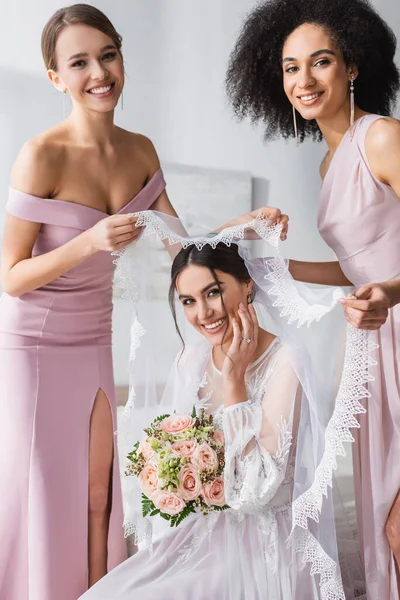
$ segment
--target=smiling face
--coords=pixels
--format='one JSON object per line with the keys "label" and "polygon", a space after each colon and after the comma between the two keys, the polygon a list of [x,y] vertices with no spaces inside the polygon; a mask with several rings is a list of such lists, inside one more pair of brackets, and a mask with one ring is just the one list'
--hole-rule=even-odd
{"label": "smiling face", "polygon": [[184,308],[186,318],[192,326],[211,342],[212,346],[229,345],[233,338],[232,318],[235,317],[240,322],[238,315],[239,303],[247,304],[247,297],[252,288],[252,281],[245,283],[239,281],[233,276],[218,270],[214,271],[217,277],[217,282],[211,271],[205,267],[194,265],[189,265],[177,276],[176,287],[180,301]]}
{"label": "smiling face", "polygon": [[337,48],[330,36],[322,27],[312,24],[303,24],[291,33],[284,44],[282,56],[283,79],[285,92],[289,100],[305,120],[331,118],[338,114],[343,109],[347,110],[350,79],[357,76],[357,72],[355,68],[346,67],[341,50]]}
{"label": "smiling face", "polygon": [[84,25],[71,25],[62,30],[58,38],[56,46],[57,71],[49,70],[49,77],[55,86],[62,91],[67,90],[73,102],[85,108],[103,112],[109,112],[115,108],[124,85],[124,70],[122,57],[112,40],[104,33],[92,27]]}

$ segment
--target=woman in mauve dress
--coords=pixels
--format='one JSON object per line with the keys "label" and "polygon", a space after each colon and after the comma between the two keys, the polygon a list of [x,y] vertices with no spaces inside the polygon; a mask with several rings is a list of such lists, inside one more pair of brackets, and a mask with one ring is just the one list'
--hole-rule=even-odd
{"label": "woman in mauve dress", "polygon": [[[112,283],[114,267],[111,252],[133,242],[139,232],[130,213],[150,208],[175,215],[166,193],[164,179],[153,144],[145,137],[114,126],[114,111],[124,87],[124,67],[120,36],[105,15],[91,5],[79,4],[55,12],[42,33],[42,51],[49,78],[59,91],[70,96],[73,108],[70,117],[25,144],[13,168],[2,251],[1,282],[4,293],[0,300],[0,540],[0,598],[6,600],[74,600],[126,557],[119,472],[115,441],[116,417],[111,348]],[[268,217],[286,223],[286,218],[274,209],[264,211]],[[232,221],[251,220],[251,214]]]}
{"label": "woman in mauve dress", "polygon": [[232,56],[227,78],[229,93],[237,114],[266,122],[266,137],[295,137],[299,143],[308,137],[326,141],[328,149],[320,170],[323,181],[318,216],[318,227],[323,238],[336,254],[339,262],[321,263],[290,262],[290,269],[295,279],[322,284],[354,285],[354,295],[343,302],[348,321],[357,327],[371,330],[371,337],[379,347],[375,354],[378,364],[371,372],[373,379],[369,385],[370,398],[366,404],[367,413],[361,415],[354,458],[354,468],[358,525],[370,600],[400,600],[400,466],[400,238],[398,232],[400,221],[400,123],[390,117],[399,87],[399,74],[394,61],[396,39],[392,31],[365,0],[272,0],[259,6],[247,19]]}
{"label": "woman in mauve dress", "polygon": [[129,213],[151,207],[174,214],[165,192],[165,184],[154,147],[146,137],[116,128],[112,118],[125,81],[120,37],[108,19],[92,6],[76,5],[56,12],[43,30],[42,50],[49,77],[59,92],[69,94],[74,108],[66,120],[26,143],[13,166],[3,241],[1,274],[3,293],[0,302],[0,471],[1,491],[0,514],[0,597],[9,600],[73,600],[126,557],[120,484],[115,438],[116,418],[111,346],[112,282],[114,267],[111,252],[133,241],[138,231]]}

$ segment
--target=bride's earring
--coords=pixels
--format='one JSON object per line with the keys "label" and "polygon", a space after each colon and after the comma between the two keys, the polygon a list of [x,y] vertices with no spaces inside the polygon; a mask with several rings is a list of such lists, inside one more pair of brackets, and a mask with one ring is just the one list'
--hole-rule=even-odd
{"label": "bride's earring", "polygon": [[299,143],[298,136],[297,124],[296,111],[294,105],[292,105],[293,110],[293,114],[294,132],[296,140],[296,145],[297,147]]}
{"label": "bride's earring", "polygon": [[63,121],[66,117],[66,97],[67,91],[65,88],[63,91],[63,99],[62,103],[63,115]]}
{"label": "bride's earring", "polygon": [[352,140],[354,136],[354,110],[355,106],[354,97],[354,82],[355,78],[352,74],[350,81],[350,139]]}
{"label": "bride's earring", "polygon": [[247,296],[247,302],[248,306],[250,303],[251,305],[253,301],[252,296],[250,291]]}

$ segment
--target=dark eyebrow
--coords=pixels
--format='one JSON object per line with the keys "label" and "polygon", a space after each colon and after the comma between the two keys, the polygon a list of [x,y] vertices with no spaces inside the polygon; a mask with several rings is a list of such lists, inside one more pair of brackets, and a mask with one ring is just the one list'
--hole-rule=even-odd
{"label": "dark eyebrow", "polygon": [[102,53],[106,51],[107,50],[108,50],[112,49],[117,50],[116,46],[111,44],[105,46],[100,49],[100,53]]}
{"label": "dark eyebrow", "polygon": [[[322,49],[314,52],[309,56],[312,58],[314,58],[322,54],[329,54],[335,56],[335,54],[332,50],[326,49]],[[288,62],[293,62],[297,60],[296,58],[291,57],[287,57],[283,59],[283,63]]]}
{"label": "dark eyebrow", "polygon": [[72,60],[88,56],[88,54],[84,52],[83,52],[72,55],[68,60]]}
{"label": "dark eyebrow", "polygon": [[[72,55],[68,60],[70,60],[68,61],[80,58],[87,57],[89,53],[83,52]],[[113,45],[106,45],[100,49],[100,53],[102,53],[108,50],[112,49],[117,50],[117,48]]]}
{"label": "dark eyebrow", "polygon": [[[222,286],[223,284],[222,282],[218,281],[217,282],[213,281],[200,291],[202,292],[200,293],[204,293],[206,292],[213,287],[214,287],[217,285]],[[183,294],[178,296],[180,300],[185,299],[191,298],[191,296],[185,295]]]}
{"label": "dark eyebrow", "polygon": [[329,54],[333,56],[335,56],[335,52],[331,51],[333,50],[325,49],[320,49],[322,50],[318,50],[309,56],[313,58],[322,54]]}

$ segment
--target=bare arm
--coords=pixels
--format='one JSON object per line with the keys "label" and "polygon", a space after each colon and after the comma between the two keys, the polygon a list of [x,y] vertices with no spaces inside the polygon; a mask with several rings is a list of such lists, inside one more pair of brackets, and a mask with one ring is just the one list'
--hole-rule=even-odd
{"label": "bare arm", "polygon": [[370,127],[367,132],[365,140],[365,147],[368,160],[372,171],[376,178],[382,182],[392,187],[397,196],[400,198],[400,120],[382,118],[374,122]]}
{"label": "bare arm", "polygon": [[254,308],[250,305],[240,307],[238,314],[241,324],[233,322],[234,336],[223,365],[222,370],[224,397],[223,428],[225,436],[225,489],[227,503],[234,508],[257,504],[261,507],[267,505],[274,496],[285,477],[293,431],[293,412],[299,383],[282,346],[270,360],[265,368],[265,378],[262,384],[264,400],[250,398],[244,379],[247,366],[254,356],[254,350],[258,345],[259,326]]}
{"label": "bare arm", "polygon": [[[134,230],[134,220],[126,215],[115,216],[104,219],[91,228],[60,247],[40,256],[32,257],[32,252],[41,224],[27,221],[11,215],[7,215],[4,232],[0,273],[2,286],[5,292],[13,296],[18,296],[46,285],[82,262],[88,257],[101,250],[114,250],[130,243],[139,232]],[[49,198],[54,188],[54,183],[50,178],[55,176],[56,170],[48,150],[33,140],[24,146],[13,168],[11,180],[12,187],[39,197]]]}
{"label": "bare arm", "polygon": [[80,235],[64,245],[48,253],[32,258],[32,250],[41,224],[30,222],[8,215],[6,221],[4,233],[1,264],[1,282],[4,291],[13,296],[18,296],[43,286],[52,281],[75,266],[79,264],[93,253],[86,233]]}
{"label": "bare arm", "polygon": [[[247,223],[255,219],[260,212],[263,212],[264,216],[273,223],[282,225],[282,229],[281,240],[286,239],[288,228],[288,222],[289,218],[285,215],[281,213],[279,209],[271,207],[262,207],[244,215],[232,219],[217,229],[216,232],[219,232],[228,227]],[[140,136],[143,149],[146,154],[149,166],[150,173],[155,173],[160,167],[160,162],[156,151],[151,141],[144,136]],[[171,203],[165,190],[164,190],[152,205],[151,210],[158,211],[172,216],[179,217]],[[183,230],[182,235],[187,235]]]}
{"label": "bare arm", "polygon": [[[372,170],[374,174],[378,179],[392,188],[398,197],[400,203],[400,121],[393,119],[382,119],[373,123],[367,133],[365,143],[367,155]],[[389,304],[393,306],[400,303],[400,280],[397,280],[384,283],[388,292]]]}
{"label": "bare arm", "polygon": [[[372,123],[366,134],[365,145],[368,160],[372,171],[376,178],[385,184],[391,186],[398,197],[400,203],[400,121],[382,118]],[[370,330],[377,330],[386,322],[390,308],[400,303],[400,280],[393,280],[389,281],[378,282],[367,285],[357,290],[354,297],[343,300],[347,321],[355,327]]]}
{"label": "bare arm", "polygon": [[[141,145],[141,146],[148,168],[150,175],[153,175],[160,167],[160,161],[155,148],[150,139],[141,135],[136,137]],[[165,190],[163,191],[151,206],[151,210],[157,211],[166,214],[176,217],[178,216],[171,203]]]}
{"label": "bare arm", "polygon": [[[283,242],[287,237],[289,216],[281,213],[280,209],[272,207],[262,207],[253,211],[232,219],[222,226],[215,230],[219,232],[226,228],[248,223],[254,220],[261,212],[271,225],[281,225],[281,235],[280,237]],[[257,239],[257,235],[253,232],[249,231],[245,239]]]}
{"label": "bare arm", "polygon": [[[339,286],[351,286],[353,285],[344,274],[338,261],[322,262],[315,262],[299,261],[290,259],[289,264],[289,271],[295,280],[307,283],[324,285]],[[328,167],[327,160],[328,152],[320,164],[320,175],[322,179],[325,177]]]}
{"label": "bare arm", "polygon": [[289,264],[289,270],[292,276],[295,280],[307,283],[337,286],[352,286],[353,284],[345,276],[340,266],[339,262],[335,261],[329,262],[312,262],[298,261],[290,259]]}

